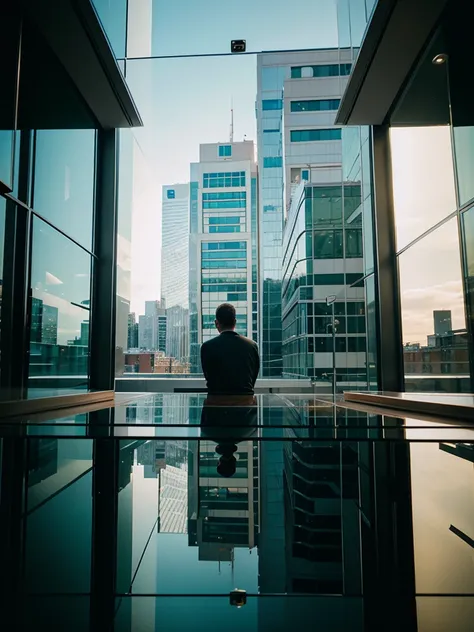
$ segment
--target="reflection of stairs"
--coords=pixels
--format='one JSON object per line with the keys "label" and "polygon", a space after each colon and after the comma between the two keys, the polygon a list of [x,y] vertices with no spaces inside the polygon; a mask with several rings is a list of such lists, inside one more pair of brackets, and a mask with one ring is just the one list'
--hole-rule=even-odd
{"label": "reflection of stairs", "polygon": [[450,531],[456,535],[467,544],[472,548],[474,549],[474,540],[462,531],[453,525],[450,525]]}
{"label": "reflection of stairs", "polygon": [[457,457],[474,463],[474,445],[470,444],[462,443],[439,443],[439,449],[443,451],[453,455]]}
{"label": "reflection of stairs", "polygon": [[80,460],[72,459],[68,461],[63,460],[57,472],[44,480],[32,486],[28,490],[28,511],[30,511],[42,503],[46,501],[52,496],[60,492],[63,488],[72,483],[87,472],[92,470],[92,460]]}
{"label": "reflection of stairs", "polygon": [[[287,521],[292,523],[291,553],[293,558],[313,564],[317,564],[318,572],[334,580],[335,569],[341,569],[343,545],[342,522],[342,503],[358,497],[358,453],[349,446],[327,443],[328,444],[301,442],[292,442],[291,447],[285,450],[285,478],[287,482],[287,496],[290,503]],[[328,564],[335,565],[330,572]]]}

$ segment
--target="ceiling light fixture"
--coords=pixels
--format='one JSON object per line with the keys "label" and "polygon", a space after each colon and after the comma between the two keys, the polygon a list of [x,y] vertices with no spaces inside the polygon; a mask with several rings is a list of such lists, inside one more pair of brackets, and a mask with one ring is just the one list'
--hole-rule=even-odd
{"label": "ceiling light fixture", "polygon": [[432,63],[435,65],[441,65],[445,63],[448,59],[448,55],[444,53],[441,53],[441,54],[434,55],[436,56],[432,59]]}

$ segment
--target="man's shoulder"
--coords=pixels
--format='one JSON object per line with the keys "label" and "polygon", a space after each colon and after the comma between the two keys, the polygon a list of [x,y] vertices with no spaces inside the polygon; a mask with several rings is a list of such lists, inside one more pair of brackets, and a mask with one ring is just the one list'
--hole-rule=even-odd
{"label": "man's shoulder", "polygon": [[251,339],[241,335],[238,336],[247,344],[255,348],[256,349],[258,349],[258,347],[256,343]]}
{"label": "man's shoulder", "polygon": [[235,336],[227,336],[221,334],[206,341],[202,343],[201,348],[209,349],[215,346],[226,345],[232,340],[238,339],[242,344],[250,346],[258,350],[257,344],[251,339],[241,335],[240,333]]}
{"label": "man's shoulder", "polygon": [[219,336],[209,339],[202,343],[201,348],[202,349],[208,349],[214,345],[216,341],[217,339],[218,341]]}

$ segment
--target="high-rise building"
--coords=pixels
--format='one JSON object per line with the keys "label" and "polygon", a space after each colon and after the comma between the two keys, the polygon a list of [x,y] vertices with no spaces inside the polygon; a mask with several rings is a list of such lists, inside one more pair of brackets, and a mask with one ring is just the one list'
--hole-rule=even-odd
{"label": "high-rise building", "polygon": [[145,314],[139,316],[139,348],[143,350],[152,351],[166,351],[166,304],[164,300],[158,301],[145,301]]}
{"label": "high-rise building", "polygon": [[176,305],[166,310],[166,314],[167,320],[166,325],[167,329],[166,338],[166,355],[171,358],[175,358],[181,361],[187,362],[189,355],[189,310],[179,305]]}
{"label": "high-rise building", "polygon": [[[320,163],[331,164],[332,135],[341,134],[326,128],[334,124],[334,100],[340,93],[335,91],[335,82],[339,82],[339,77],[349,75],[350,64],[339,64],[339,51],[330,49],[300,52],[259,54],[257,58],[257,134],[259,169],[259,183],[260,287],[261,297],[259,329],[262,367],[261,372],[262,377],[281,376],[283,368],[282,353],[281,271],[283,226],[285,219],[285,203],[289,201],[292,180],[314,178],[316,183],[323,181],[327,174],[319,172]],[[285,131],[283,117],[284,91],[289,91],[287,102],[297,96],[293,112],[288,112],[290,124],[293,113],[304,112],[306,121],[293,130],[288,124]],[[315,153],[314,141],[318,137],[321,151]],[[320,88],[315,90],[314,78],[320,79]],[[286,200],[284,186],[286,174],[287,187]],[[335,166],[340,169],[340,154]],[[297,85],[292,79],[299,80]]]}
{"label": "high-rise building", "polygon": [[137,349],[139,346],[138,338],[139,334],[139,326],[136,320],[136,315],[134,311],[128,315],[128,335],[127,339],[128,349]]}
{"label": "high-rise building", "polygon": [[32,300],[31,327],[31,342],[41,343],[53,345],[57,345],[58,323],[58,308],[53,306],[45,305],[43,300],[33,297]]}
{"label": "high-rise building", "polygon": [[83,321],[81,324],[81,327],[80,344],[88,347],[89,341],[90,326],[89,321]]}
{"label": "high-rise building", "polygon": [[256,543],[259,510],[258,505],[258,491],[255,487],[255,473],[258,469],[258,451],[252,440],[238,442],[236,453],[236,472],[232,480],[232,488],[228,487],[228,478],[219,475],[218,470],[219,457],[215,450],[215,442],[207,440],[189,443],[189,454],[188,481],[188,524],[189,546],[198,546],[198,559],[201,561],[234,562],[235,549],[242,548],[253,549]]}
{"label": "high-rise building", "polygon": [[452,310],[433,310],[434,328],[434,332],[435,336],[439,336],[447,334],[452,331]]}
{"label": "high-rise building", "polygon": [[[43,305],[42,330],[42,342],[53,345],[57,345],[58,339],[58,308],[50,305]],[[85,344],[88,344],[88,338]]]}
{"label": "high-rise building", "polygon": [[166,310],[164,310],[164,313],[158,315],[158,321],[157,344],[157,350],[166,353],[167,327],[167,321]]}
{"label": "high-rise building", "polygon": [[189,184],[175,184],[162,186],[162,219],[161,294],[169,307],[180,306],[187,309],[189,297],[188,279],[189,278]]}
{"label": "high-rise building", "polygon": [[31,329],[30,338],[31,342],[35,342],[40,343],[42,340],[42,326],[43,304],[43,300],[33,297],[32,296],[31,303]]}
{"label": "high-rise building", "polygon": [[[359,368],[365,364],[365,313],[364,290],[357,282],[363,277],[361,197],[360,175],[355,182],[343,182],[341,127],[333,125],[350,67],[351,54],[349,50],[321,50],[312,52],[309,60],[292,66],[288,77],[284,81],[282,112],[286,210],[283,234],[283,272],[282,295],[283,339],[283,371],[286,376],[334,377],[334,362],[340,381],[366,381],[365,369],[359,374]],[[334,324],[332,320],[333,308],[325,303],[328,297],[334,297]]]}
{"label": "high-rise building", "polygon": [[[335,370],[339,382],[357,381],[366,382],[366,371],[359,372],[359,367],[364,366],[366,344],[364,288],[357,283],[362,275],[362,233],[360,224],[356,223],[349,228],[344,221],[343,217],[349,207],[349,202],[352,191],[356,186],[342,186],[341,181],[338,185],[318,186],[302,182],[294,193],[284,234],[283,284],[282,289],[283,333],[283,375],[333,380]],[[326,300],[329,296],[336,299],[334,305],[327,305]],[[357,200],[353,205],[360,205],[360,186]],[[347,201],[345,208],[343,203],[345,194]]]}
{"label": "high-rise building", "polygon": [[200,161],[191,166],[190,205],[190,328],[191,372],[200,372],[198,349],[201,343],[217,334],[214,325],[216,307],[223,302],[230,302],[235,306],[237,314],[237,332],[258,341],[257,322],[258,305],[257,268],[258,264],[257,245],[257,169],[253,141],[200,145]]}

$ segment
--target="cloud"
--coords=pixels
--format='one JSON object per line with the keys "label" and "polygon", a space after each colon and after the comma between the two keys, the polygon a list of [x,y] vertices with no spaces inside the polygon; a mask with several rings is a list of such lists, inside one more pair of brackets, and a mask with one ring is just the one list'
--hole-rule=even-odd
{"label": "cloud", "polygon": [[60,279],[51,273],[47,271],[46,271],[45,275],[46,285],[62,285],[63,283]]}
{"label": "cloud", "polygon": [[409,289],[401,292],[401,297],[403,336],[404,342],[427,344],[427,336],[434,333],[434,324],[433,311],[438,310],[451,310],[453,329],[461,329],[465,327],[465,318],[462,285],[460,279],[426,287]]}

